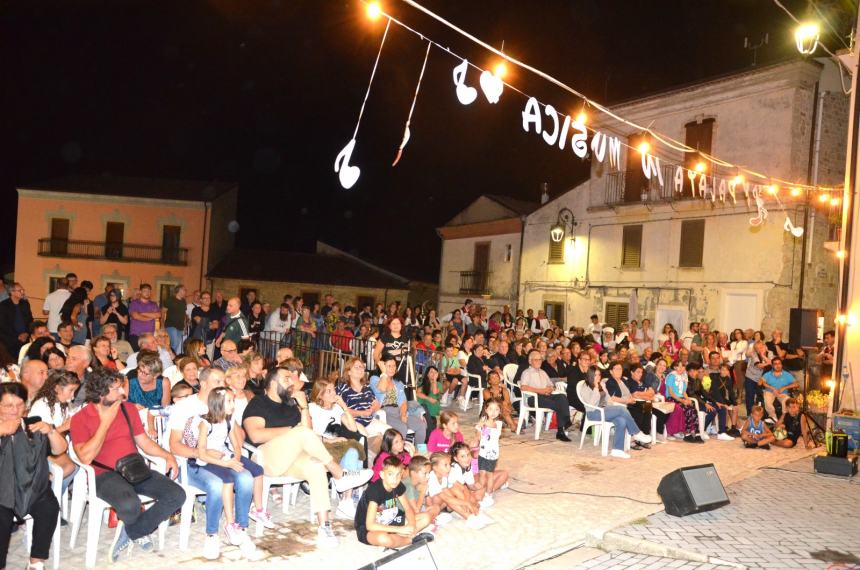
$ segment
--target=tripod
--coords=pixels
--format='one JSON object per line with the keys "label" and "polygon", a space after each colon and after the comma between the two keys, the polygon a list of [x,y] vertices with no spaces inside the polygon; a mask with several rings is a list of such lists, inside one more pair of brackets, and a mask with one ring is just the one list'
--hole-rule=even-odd
{"label": "tripod", "polygon": [[806,419],[810,434],[817,445],[823,445],[825,437],[825,430],[819,423],[809,410],[808,397],[808,389],[811,381],[810,366],[810,359],[814,353],[818,351],[818,346],[805,346],[801,347],[806,354],[804,366],[804,379],[802,392],[803,396],[802,405],[800,416]]}

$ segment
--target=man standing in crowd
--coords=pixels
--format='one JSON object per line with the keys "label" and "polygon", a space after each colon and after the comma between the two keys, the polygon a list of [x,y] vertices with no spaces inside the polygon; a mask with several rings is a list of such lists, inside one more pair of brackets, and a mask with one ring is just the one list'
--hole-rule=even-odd
{"label": "man standing in crowd", "polygon": [[157,303],[151,300],[152,289],[149,284],[144,283],[140,287],[140,299],[132,300],[129,306],[129,310],[130,320],[128,341],[135,350],[139,350],[138,339],[143,333],[154,333],[155,329],[155,320],[161,317],[161,311]]}
{"label": "man standing in crowd", "polygon": [[70,297],[71,293],[68,286],[69,282],[68,278],[64,277],[57,280],[57,289],[47,295],[43,303],[42,313],[48,317],[47,325],[49,332],[53,335],[55,339],[59,339],[58,332],[58,327],[61,321],[61,310],[67,299]]}
{"label": "man standing in crowd", "polygon": [[[96,473],[97,495],[114,508],[122,525],[111,546],[109,557],[112,563],[117,561],[123,552],[131,553],[133,545],[145,552],[151,552],[154,546],[149,536],[160,524],[181,507],[185,500],[185,492],[181,487],[166,476],[149,469],[144,479],[132,485],[115,470],[117,461],[141,450],[146,454],[164,459],[170,475],[174,478],[178,476],[179,469],[175,458],[146,435],[137,410],[133,404],[124,403],[123,376],[117,372],[106,368],[98,368],[88,378],[86,404],[71,420],[70,435],[76,454],[82,463],[92,465]],[[140,494],[154,500],[148,509],[142,509]]]}
{"label": "man standing in crowd", "polygon": [[708,323],[703,322],[699,324],[698,331],[691,341],[689,359],[692,362],[703,366],[707,357],[703,352],[705,351],[706,338],[709,332],[709,327]]}
{"label": "man standing in crowd", "polygon": [[553,394],[555,387],[546,373],[541,369],[542,359],[539,350],[532,350],[528,355],[529,368],[523,371],[519,381],[521,390],[525,392],[531,392],[536,394],[537,403],[538,407],[549,408],[557,414],[557,429],[556,438],[561,441],[567,442],[571,441],[565,432],[571,425],[568,400],[564,394]]}
{"label": "man standing in crowd", "polygon": [[586,328],[586,332],[591,335],[595,343],[602,343],[602,329],[603,327],[599,320],[598,314],[592,314],[590,318],[590,324]]}
{"label": "man standing in crowd", "polygon": [[682,343],[682,347],[690,351],[694,339],[698,334],[700,326],[699,322],[690,322],[689,330],[682,333],[679,339]]}
{"label": "man standing in crowd", "polygon": [[182,348],[183,336],[185,328],[186,312],[186,288],[181,284],[174,287],[174,295],[168,298],[164,303],[162,310],[162,322],[169,336],[171,348],[176,355],[184,353]]}
{"label": "man standing in crowd", "polygon": [[268,332],[275,332],[282,336],[291,330],[291,316],[289,303],[285,302],[281,304],[278,312],[274,312],[267,318],[265,328],[264,330]]}
{"label": "man standing in crowd", "polygon": [[33,320],[31,309],[28,300],[24,298],[24,290],[20,283],[15,282],[9,292],[10,297],[0,303],[0,341],[5,347],[12,360],[17,356],[21,347],[29,339],[29,328]]}
{"label": "man standing in crowd", "polygon": [[220,347],[225,340],[230,340],[238,345],[239,341],[250,337],[248,321],[240,309],[240,301],[238,297],[231,297],[227,304],[227,322],[223,331],[216,342],[216,346]]}

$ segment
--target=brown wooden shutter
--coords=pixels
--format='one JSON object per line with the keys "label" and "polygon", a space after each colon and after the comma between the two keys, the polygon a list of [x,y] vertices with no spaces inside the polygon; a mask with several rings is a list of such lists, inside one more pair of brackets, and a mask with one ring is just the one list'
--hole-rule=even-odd
{"label": "brown wooden shutter", "polygon": [[561,241],[557,242],[553,241],[550,237],[549,246],[548,263],[564,263],[564,237]]}
{"label": "brown wooden shutter", "polygon": [[622,246],[622,268],[639,268],[641,264],[642,226],[643,225],[629,225],[623,227]]}
{"label": "brown wooden shutter", "polygon": [[705,223],[705,219],[698,219],[694,220],[682,220],[681,229],[679,260],[679,267],[692,268],[697,268],[702,267]]}
{"label": "brown wooden shutter", "polygon": [[605,316],[604,321],[606,325],[610,326],[617,331],[619,331],[621,324],[627,322],[629,306],[627,303],[607,302],[605,305]]}

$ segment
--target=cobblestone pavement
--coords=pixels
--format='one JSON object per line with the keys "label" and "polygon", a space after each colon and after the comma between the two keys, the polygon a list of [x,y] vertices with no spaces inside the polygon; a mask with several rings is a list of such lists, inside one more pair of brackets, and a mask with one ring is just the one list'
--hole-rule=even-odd
{"label": "cobblestone pavement", "polygon": [[[496,523],[478,531],[469,530],[460,519],[441,528],[430,547],[439,569],[519,569],[581,544],[590,530],[608,530],[649,515],[662,508],[655,490],[663,475],[679,467],[714,462],[725,485],[753,475],[760,466],[785,464],[808,454],[802,450],[774,450],[768,453],[751,454],[736,442],[708,441],[704,446],[679,442],[657,445],[649,451],[635,452],[631,460],[600,457],[600,448],[592,446],[589,438],[581,451],[578,446],[579,432],[571,432],[574,443],[559,443],[552,432],[542,434],[536,442],[532,427],[520,436],[504,433],[499,468],[511,471],[511,489],[496,493],[496,504],[486,512]],[[384,556],[379,548],[362,545],[356,540],[351,521],[336,520],[335,529],[342,542],[336,550],[317,550],[314,544],[315,528],[308,521],[309,499],[300,492],[298,503],[285,514],[276,502],[268,507],[279,526],[256,541],[259,549],[257,560],[243,560],[235,547],[223,545],[221,559],[211,563],[201,557],[204,532],[202,516],[192,527],[189,551],[178,550],[178,527],[169,527],[165,549],[147,555],[135,550],[130,558],[123,558],[111,568],[141,570],[183,568],[329,568],[354,569]],[[83,568],[87,524],[85,520],[76,548],[68,549],[69,527],[62,528],[61,568]],[[26,567],[22,532],[12,537],[8,569]],[[106,569],[108,549],[114,531],[103,526],[100,534],[97,567]],[[477,416],[474,405],[471,412],[462,416],[460,424],[468,440]],[[788,474],[808,483],[806,475]]]}
{"label": "cobblestone pavement", "polygon": [[[754,476],[731,485],[727,489],[731,504],[716,510],[680,518],[672,517],[662,511],[613,532],[661,544],[667,544],[704,554],[751,568],[772,568],[776,569],[845,567],[860,568],[860,518],[857,513],[860,502],[860,480],[814,474],[811,457],[791,463],[780,469],[764,469]],[[687,568],[708,569],[716,566],[614,551],[577,565],[581,568],[615,569]]]}

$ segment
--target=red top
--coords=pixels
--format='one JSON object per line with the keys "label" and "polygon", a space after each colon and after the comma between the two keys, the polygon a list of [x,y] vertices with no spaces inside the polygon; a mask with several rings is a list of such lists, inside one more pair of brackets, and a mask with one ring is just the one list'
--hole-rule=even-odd
{"label": "red top", "polygon": [[[93,460],[113,468],[117,460],[130,454],[137,452],[137,446],[130,436],[127,422],[121,410],[119,410],[106,435],[104,443],[99,453]],[[96,406],[99,404],[89,403],[71,418],[70,431],[71,440],[73,444],[83,444],[90,440],[97,430],[100,423],[100,418]],[[128,414],[135,437],[145,432],[138,411],[134,405],[126,402],[122,404]],[[93,464],[93,469],[97,475],[107,471]]]}

